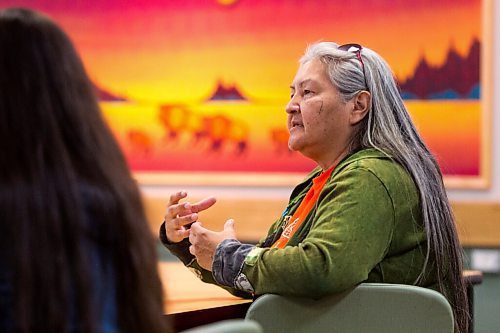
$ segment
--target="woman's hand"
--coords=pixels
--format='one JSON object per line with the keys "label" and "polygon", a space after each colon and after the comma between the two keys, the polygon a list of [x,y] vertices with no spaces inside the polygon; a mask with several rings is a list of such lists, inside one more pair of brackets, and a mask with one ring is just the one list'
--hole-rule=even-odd
{"label": "woman's hand", "polygon": [[215,232],[204,228],[200,222],[193,223],[189,236],[189,240],[191,244],[189,250],[196,258],[199,265],[206,270],[212,271],[212,264],[216,248],[224,239],[236,239],[236,235],[234,227],[234,220],[229,218],[224,225],[223,231],[219,232]]}
{"label": "woman's hand", "polygon": [[198,220],[198,213],[209,208],[216,203],[216,199],[213,197],[206,198],[194,204],[188,203],[190,202],[179,203],[180,200],[187,197],[187,192],[181,191],[171,195],[166,211],[165,218],[164,216],[166,234],[168,241],[172,243],[177,243],[188,237],[190,232],[187,226],[188,225]]}

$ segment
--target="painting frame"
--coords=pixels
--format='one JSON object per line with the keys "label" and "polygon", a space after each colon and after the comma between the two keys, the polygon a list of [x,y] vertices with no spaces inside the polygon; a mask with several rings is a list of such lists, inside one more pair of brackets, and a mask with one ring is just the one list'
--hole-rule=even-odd
{"label": "painting frame", "polygon": [[[441,165],[447,189],[488,189],[491,185],[492,170],[493,26],[493,0],[440,1],[416,0],[401,3],[370,1],[334,2],[295,2],[287,7],[281,2],[262,2],[284,12],[276,30],[270,30],[270,25],[257,31],[253,21],[241,30],[246,21],[276,18],[269,6],[265,15],[252,13],[256,4],[243,0],[222,1],[214,0],[200,2],[196,0],[140,3],[132,0],[129,7],[95,1],[62,4],[44,0],[4,0],[4,6],[26,6],[46,13],[62,26],[74,42],[89,74],[98,91],[104,115],[122,148],[135,178],[141,186],[226,186],[253,187],[292,186],[304,178],[313,164],[269,160],[270,148],[263,158],[259,147],[273,142],[251,136],[251,158],[245,160],[249,167],[240,167],[244,162],[232,163],[227,154],[220,162],[207,159],[204,150],[195,150],[196,160],[193,164],[179,148],[161,146],[170,142],[158,140],[158,122],[144,121],[136,132],[135,123],[150,106],[162,107],[164,103],[203,101],[203,106],[192,108],[198,115],[210,110],[207,106],[207,95],[215,82],[235,68],[235,63],[212,62],[219,72],[193,76],[197,69],[188,71],[201,47],[211,48],[211,60],[218,61],[224,53],[242,46],[257,59],[266,58],[268,53],[289,56],[287,63],[277,71],[269,70],[278,63],[257,60],[258,66],[267,65],[263,73],[270,78],[264,86],[273,91],[272,98],[279,99],[281,104],[273,109],[284,117],[279,126],[286,132],[284,110],[288,93],[288,87],[305,44],[323,38],[340,42],[356,42],[378,51],[396,71],[397,81],[409,79],[408,62],[416,70],[419,47],[431,65],[440,67],[444,56],[454,50],[461,56],[472,50],[471,44],[465,47],[472,35],[480,40],[480,51],[474,53],[475,66],[458,68],[474,68],[474,83],[481,88],[474,96],[460,92],[443,117],[441,113],[443,104],[426,103],[429,95],[419,97],[417,115],[427,117],[425,126],[433,126],[430,136],[422,135]],[[231,79],[244,92],[262,97],[261,82],[240,71],[233,72]],[[155,134],[154,153],[162,156],[143,159],[131,152],[130,135],[134,135],[139,144],[147,146],[150,133]],[[369,17],[386,24],[372,25],[373,21],[358,20],[353,26],[351,12],[364,12],[372,4]],[[210,29],[230,34],[234,29],[233,39],[211,39]],[[281,26],[299,26],[302,35],[296,39],[297,29],[287,36]],[[298,11],[309,13],[304,22],[297,24],[301,17],[288,18]],[[242,33],[246,36],[257,33],[253,45],[246,40],[239,44]],[[321,30],[313,24],[306,25],[313,17],[324,21]],[[332,29],[329,13],[336,13],[334,33],[328,34]],[[464,109],[474,116],[472,122],[465,124],[469,119],[459,113]],[[414,114],[418,100],[407,103],[410,113]],[[216,28],[221,18],[231,20],[231,24]],[[176,58],[180,50],[188,54],[189,58]],[[180,80],[184,90],[172,90]],[[263,168],[254,162],[260,159],[267,163]],[[262,36],[273,40],[263,46]],[[160,26],[164,30],[140,30]],[[190,43],[195,44],[187,52],[183,48]],[[452,82],[452,75],[441,75]],[[241,113],[253,110],[238,108]],[[236,65],[248,63],[246,58]],[[182,19],[178,15],[187,10]],[[87,12],[84,21],[81,12]],[[398,30],[410,29],[403,34]],[[180,149],[190,149],[187,144]],[[435,77],[427,77],[429,83]]]}
{"label": "painting frame", "polygon": [[444,176],[444,182],[447,189],[487,189],[491,187],[492,143],[492,121],[493,105],[492,101],[493,95],[493,76],[492,72],[493,58],[493,0],[482,0],[482,10],[481,14],[482,18],[481,26],[482,30],[481,57],[481,66],[480,70],[481,76],[481,107],[480,160],[480,169],[479,176],[475,177],[449,176]]}
{"label": "painting frame", "polygon": [[[444,175],[444,181],[447,189],[487,189],[491,186],[492,114],[492,70],[493,52],[492,48],[493,40],[493,0],[481,0],[481,11],[481,52],[480,69],[481,95],[480,99],[481,109],[480,152],[480,169],[479,176],[456,176]],[[134,176],[140,185],[149,186],[236,186],[240,187],[253,186],[271,187],[276,186],[291,186],[301,181],[307,174],[300,172],[212,172],[194,172],[190,171],[182,172],[148,172],[134,171]]]}

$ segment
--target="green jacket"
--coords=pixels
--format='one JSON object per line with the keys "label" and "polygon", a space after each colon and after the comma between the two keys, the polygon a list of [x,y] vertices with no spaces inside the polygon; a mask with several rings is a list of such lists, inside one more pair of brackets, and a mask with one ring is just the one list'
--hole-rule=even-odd
{"label": "green jacket", "polygon": [[[188,266],[196,270],[204,281],[218,284],[241,297],[246,293],[257,295],[268,293],[299,296],[318,297],[342,291],[362,282],[414,284],[422,270],[427,249],[417,189],[410,176],[401,166],[379,151],[372,149],[366,149],[357,152],[344,159],[335,169],[323,189],[313,209],[284,249],[273,249],[269,248],[280,235],[287,215],[292,215],[312,184],[312,179],[321,173],[320,167],[313,170],[306,179],[293,190],[289,203],[281,217],[271,227],[267,237],[255,246],[241,243],[235,240],[225,240],[217,248],[213,264],[213,273],[201,269],[187,249],[189,245],[187,240],[177,244],[162,242]],[[433,287],[436,279],[432,271],[424,276],[419,285]]]}

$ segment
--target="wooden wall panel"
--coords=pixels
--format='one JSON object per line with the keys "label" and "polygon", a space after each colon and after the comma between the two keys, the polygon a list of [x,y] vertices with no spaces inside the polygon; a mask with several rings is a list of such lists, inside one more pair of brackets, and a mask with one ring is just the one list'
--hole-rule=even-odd
{"label": "wooden wall panel", "polygon": [[[224,223],[227,219],[232,218],[236,220],[236,229],[238,237],[243,240],[257,240],[266,235],[269,226],[280,215],[286,203],[286,199],[259,199],[237,198],[222,198],[209,210],[201,213],[199,220],[209,228],[216,230],[221,230]],[[462,245],[470,247],[500,247],[500,203],[474,202],[453,202],[452,206],[456,217],[458,230]],[[168,198],[144,197],[147,217],[152,230],[156,235],[163,218]],[[200,198],[190,198],[194,201]]]}
{"label": "wooden wall panel", "polygon": [[500,247],[500,202],[452,202],[452,206],[455,216],[458,230],[461,241],[464,246],[475,247]]}

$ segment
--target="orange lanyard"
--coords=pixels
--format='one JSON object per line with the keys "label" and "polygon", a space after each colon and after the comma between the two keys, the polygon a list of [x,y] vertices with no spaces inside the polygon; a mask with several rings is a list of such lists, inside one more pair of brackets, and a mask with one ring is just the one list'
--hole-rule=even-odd
{"label": "orange lanyard", "polygon": [[285,222],[284,229],[280,237],[270,248],[284,248],[290,239],[300,227],[310,211],[311,211],[328,179],[334,169],[335,165],[313,179],[313,184],[302,201],[297,209],[287,222]]}

